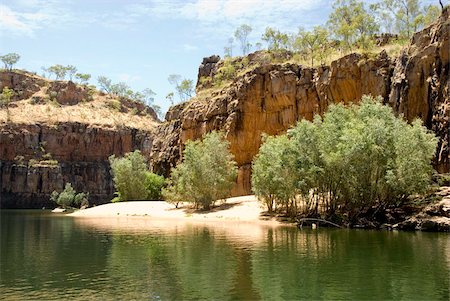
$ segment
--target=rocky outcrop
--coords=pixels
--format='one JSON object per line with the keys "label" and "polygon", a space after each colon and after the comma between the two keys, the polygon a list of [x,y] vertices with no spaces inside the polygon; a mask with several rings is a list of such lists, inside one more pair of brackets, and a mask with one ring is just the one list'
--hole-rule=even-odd
{"label": "rocky outcrop", "polygon": [[411,44],[396,61],[392,80],[391,91],[389,95],[389,102],[396,112],[404,115],[410,122],[415,118],[421,118],[427,127],[433,130],[440,138],[436,154],[436,168],[441,172],[448,172],[450,167],[449,158],[449,139],[450,97],[450,46],[449,42],[450,34],[449,8],[447,6],[437,23],[412,36]]}
{"label": "rocky outcrop", "polygon": [[26,125],[16,124],[0,127],[0,192],[2,208],[14,208],[19,207],[32,208],[51,207],[49,196],[53,190],[61,191],[66,183],[71,182],[77,191],[90,192],[90,203],[99,204],[109,201],[113,196],[114,190],[109,166],[108,157],[113,154],[119,156],[136,149],[141,150],[144,155],[149,156],[152,147],[153,133],[130,128],[113,128],[99,127],[91,124],[71,123],[63,123],[48,125],[44,124]]}
{"label": "rocky outcrop", "polygon": [[47,93],[56,100],[59,104],[64,105],[75,105],[83,101],[87,101],[89,98],[89,89],[83,86],[77,85],[71,81],[67,82],[63,81],[54,81],[49,84],[48,91]]}
{"label": "rocky outcrop", "polygon": [[442,187],[439,192],[436,193],[437,195],[442,197],[442,199],[427,206],[420,212],[416,214],[397,224],[393,225],[392,229],[409,230],[435,231],[444,232],[450,232],[450,187]]}
{"label": "rocky outcrop", "polygon": [[[315,114],[322,114],[330,104],[358,102],[362,95],[369,94],[382,97],[385,103],[389,103],[397,114],[403,114],[410,122],[415,118],[421,118],[426,126],[434,131],[440,136],[435,165],[438,171],[449,171],[448,124],[450,106],[449,87],[449,9],[443,13],[438,22],[413,37],[410,45],[399,58],[390,58],[384,50],[375,57],[358,54],[351,54],[333,62],[330,67],[326,66],[316,69],[293,64],[263,64],[235,78],[227,88],[213,93],[206,99],[192,100],[185,105],[172,108],[167,115],[169,119],[157,130],[162,136],[157,135],[151,155],[155,170],[168,174],[167,166],[173,166],[179,161],[184,144],[189,140],[196,140],[206,133],[215,130],[223,131],[230,142],[231,149],[239,168],[237,184],[232,195],[241,195],[251,193],[250,181],[252,160],[259,150],[262,134],[276,135],[285,132],[301,118],[312,119]],[[199,78],[210,76],[209,83],[213,82],[215,72],[221,63],[214,59],[206,58],[199,69]],[[248,59],[252,62],[252,54]],[[197,89],[202,86],[197,83]]]}
{"label": "rocky outcrop", "polygon": [[376,35],[374,35],[373,38],[375,45],[379,46],[383,46],[387,45],[396,40],[398,40],[399,37],[398,34],[384,33]]}
{"label": "rocky outcrop", "polygon": [[29,73],[23,72],[14,72],[6,71],[4,72],[0,72],[0,92],[6,87],[14,89],[15,93],[12,100],[26,99],[30,97],[35,93],[42,89],[42,87],[48,82],[42,78]]}
{"label": "rocky outcrop", "polygon": [[[50,195],[54,190],[62,191],[66,183],[70,183],[77,191],[88,192],[90,196],[89,200],[91,204],[98,204],[110,201],[113,197],[114,189],[108,159],[110,155],[121,156],[127,152],[138,149],[149,158],[152,147],[154,126],[157,119],[154,111],[142,103],[101,93],[85,85],[78,85],[69,81],[51,81],[27,72],[16,71],[12,72],[0,72],[0,89],[7,86],[15,91],[13,103],[8,106],[13,120],[2,120],[2,108],[0,112],[0,208],[38,208],[55,206],[50,200]],[[25,109],[29,114],[20,115]],[[131,122],[135,127],[127,126]]]}

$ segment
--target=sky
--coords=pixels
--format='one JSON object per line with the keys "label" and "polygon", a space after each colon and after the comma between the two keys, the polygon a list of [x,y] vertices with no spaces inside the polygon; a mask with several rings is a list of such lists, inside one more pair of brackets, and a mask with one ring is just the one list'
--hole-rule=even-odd
{"label": "sky", "polygon": [[[300,26],[307,29],[325,23],[331,10],[332,0],[190,0],[183,1],[167,0],[0,0],[0,55],[12,52],[20,54],[21,58],[16,67],[42,74],[41,67],[48,67],[55,64],[76,66],[81,73],[88,73],[92,75],[91,83],[96,84],[97,77],[101,75],[107,76],[115,82],[124,81],[136,92],[150,87],[156,94],[155,101],[165,113],[170,105],[165,96],[174,90],[167,79],[170,74],[179,74],[184,78],[197,80],[197,71],[203,57],[217,54],[223,57],[224,48],[237,27],[242,24],[250,24],[253,29],[249,39],[253,44],[260,41],[261,35],[267,26],[294,33]],[[236,42],[232,54],[240,54]],[[438,1],[425,0],[433,3]]]}

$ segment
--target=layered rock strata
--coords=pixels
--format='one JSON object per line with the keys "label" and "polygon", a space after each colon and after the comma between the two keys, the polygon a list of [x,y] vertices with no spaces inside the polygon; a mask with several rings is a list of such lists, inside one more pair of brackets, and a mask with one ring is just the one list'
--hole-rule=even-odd
{"label": "layered rock strata", "polygon": [[76,190],[89,192],[91,203],[98,204],[109,201],[112,197],[114,192],[108,159],[109,155],[121,155],[139,148],[148,157],[152,146],[152,133],[130,128],[123,128],[119,129],[100,127],[94,125],[75,123],[63,123],[50,125],[42,124],[27,125],[21,124],[14,124],[0,128],[0,192],[2,208],[36,208],[55,206],[49,200],[49,196],[53,190],[62,191],[66,183],[71,183]]}
{"label": "layered rock strata", "polygon": [[[250,180],[252,159],[257,153],[261,144],[261,135],[265,133],[272,135],[284,133],[301,118],[311,120],[315,114],[323,114],[330,104],[358,102],[363,94],[369,94],[382,97],[383,101],[391,106],[397,114],[402,115],[409,121],[419,117],[428,128],[434,131],[439,137],[439,144],[436,153],[435,168],[441,172],[449,172],[449,115],[450,109],[449,82],[449,10],[445,9],[437,23],[414,35],[410,44],[399,57],[390,57],[384,50],[375,57],[358,54],[350,54],[331,63],[331,65],[318,68],[307,68],[294,64],[264,64],[236,77],[228,87],[212,92],[210,96],[203,100],[195,99],[188,103],[171,108],[166,117],[166,122],[159,126],[151,156],[155,170],[166,174],[180,159],[184,144],[189,140],[199,139],[206,133],[214,130],[223,131],[230,142],[231,149],[239,168],[237,184],[232,195],[242,195],[251,193]],[[215,64],[221,64],[215,56],[204,60],[199,71],[199,78],[207,76],[212,83],[218,68]]]}

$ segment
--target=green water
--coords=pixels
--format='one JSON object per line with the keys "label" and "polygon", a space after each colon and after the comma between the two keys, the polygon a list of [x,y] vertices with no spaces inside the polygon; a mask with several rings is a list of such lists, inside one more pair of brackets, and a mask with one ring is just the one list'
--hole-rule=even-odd
{"label": "green water", "polygon": [[396,300],[450,300],[450,235],[441,233],[411,233],[321,229],[300,231],[294,228],[273,228],[244,223],[210,224],[163,221],[153,221],[147,218],[109,219],[77,219],[41,211],[3,211],[1,213],[1,260],[0,299],[25,300],[75,299],[80,300],[195,300],[202,299],[229,300],[307,300],[316,299],[339,300],[385,299]]}

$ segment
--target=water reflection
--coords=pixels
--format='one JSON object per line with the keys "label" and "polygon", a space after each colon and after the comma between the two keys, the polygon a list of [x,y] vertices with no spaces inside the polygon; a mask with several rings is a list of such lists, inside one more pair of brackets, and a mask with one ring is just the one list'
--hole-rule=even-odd
{"label": "water reflection", "polygon": [[39,214],[7,214],[2,211],[1,228],[1,267],[0,294],[8,299],[58,299],[67,298],[83,300],[90,299],[148,299],[152,300],[229,299],[251,300],[308,299],[405,299],[449,300],[450,238],[448,234],[359,231],[325,229],[299,231],[295,228],[262,226],[249,223],[207,222],[188,223],[170,220],[151,220],[147,218],[93,219],[77,219]]}

